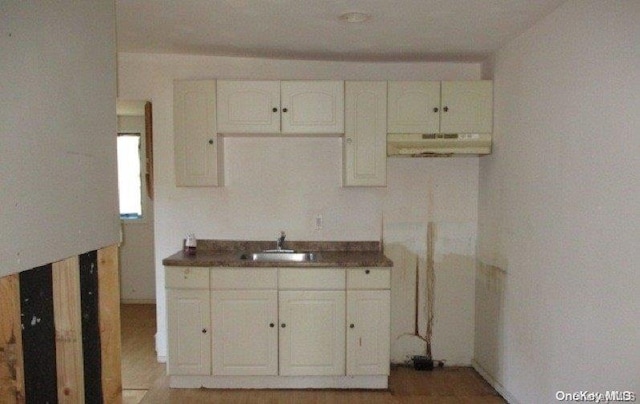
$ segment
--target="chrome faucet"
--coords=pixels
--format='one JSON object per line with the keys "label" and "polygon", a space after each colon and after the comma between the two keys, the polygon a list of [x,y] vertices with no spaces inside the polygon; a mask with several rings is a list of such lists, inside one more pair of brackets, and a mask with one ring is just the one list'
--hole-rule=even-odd
{"label": "chrome faucet", "polygon": [[281,250],[283,249],[286,235],[284,231],[281,231],[280,236],[277,240],[277,250]]}

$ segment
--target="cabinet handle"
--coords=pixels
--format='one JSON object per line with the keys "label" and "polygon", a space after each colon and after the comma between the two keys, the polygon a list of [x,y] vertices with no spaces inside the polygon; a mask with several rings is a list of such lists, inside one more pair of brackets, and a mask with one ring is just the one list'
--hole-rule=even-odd
{"label": "cabinet handle", "polygon": [[282,323],[281,326],[282,328],[286,328],[286,324],[284,323]]}
{"label": "cabinet handle", "polygon": [[285,113],[289,111],[288,110],[287,108],[283,108],[282,111],[283,112]]}
{"label": "cabinet handle", "polygon": [[435,112],[436,114],[439,110],[439,108],[435,107],[433,109],[434,114]]}
{"label": "cabinet handle", "polygon": [[274,113],[278,111],[278,108],[274,107],[273,108],[272,110]]}
{"label": "cabinet handle", "polygon": [[270,323],[269,325],[272,329],[275,325],[274,323]]}
{"label": "cabinet handle", "polygon": [[446,105],[443,109],[444,112],[448,112],[449,109]]}
{"label": "cabinet handle", "polygon": [[365,274],[369,274],[370,272],[370,271],[368,268],[366,271],[365,269]]}
{"label": "cabinet handle", "polygon": [[205,328],[203,328],[202,331],[203,334],[206,334],[207,333],[207,329]]}
{"label": "cabinet handle", "polygon": [[215,144],[214,143],[213,139],[209,139],[208,143],[211,145]]}
{"label": "cabinet handle", "polygon": [[356,327],[355,326],[354,324],[350,324],[350,326],[348,326],[352,329]]}

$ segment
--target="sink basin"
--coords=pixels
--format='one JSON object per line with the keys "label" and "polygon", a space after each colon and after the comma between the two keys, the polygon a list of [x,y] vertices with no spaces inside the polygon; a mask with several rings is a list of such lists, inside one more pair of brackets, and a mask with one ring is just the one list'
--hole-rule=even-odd
{"label": "sink basin", "polygon": [[267,251],[255,253],[246,253],[241,255],[239,259],[264,262],[310,262],[317,261],[317,253],[303,252],[280,251],[277,250],[273,251]]}

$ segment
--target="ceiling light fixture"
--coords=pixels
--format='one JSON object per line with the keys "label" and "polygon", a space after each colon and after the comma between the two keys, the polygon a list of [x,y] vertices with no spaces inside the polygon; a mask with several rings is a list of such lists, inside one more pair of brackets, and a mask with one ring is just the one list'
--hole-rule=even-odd
{"label": "ceiling light fixture", "polygon": [[340,21],[343,21],[349,23],[361,23],[366,21],[370,19],[372,17],[368,14],[360,12],[358,12],[352,11],[354,12],[346,12],[342,14],[338,17]]}

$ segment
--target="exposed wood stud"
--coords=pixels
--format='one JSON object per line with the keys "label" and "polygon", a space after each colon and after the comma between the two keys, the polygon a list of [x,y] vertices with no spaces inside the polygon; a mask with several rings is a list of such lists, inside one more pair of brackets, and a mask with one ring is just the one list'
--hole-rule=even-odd
{"label": "exposed wood stud", "polygon": [[56,340],[56,357],[58,388],[58,402],[63,403],[80,403],[84,398],[84,382],[80,293],[79,267],[78,256],[53,264],[53,274],[52,272],[54,317]]}
{"label": "exposed wood stud", "polygon": [[118,246],[109,247],[12,275],[0,277],[0,404],[45,403],[122,403],[122,389],[120,345],[120,305],[118,270]]}
{"label": "exposed wood stud", "polygon": [[22,338],[20,314],[19,276],[16,274],[0,278],[0,402],[8,404],[25,403],[24,388],[24,373],[22,347]]}
{"label": "exposed wood stud", "polygon": [[122,402],[121,352],[120,313],[120,295],[118,263],[118,246],[109,246],[98,251],[99,302],[102,376],[102,385],[104,401],[108,403],[114,403],[118,404]]}

